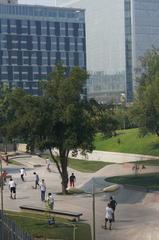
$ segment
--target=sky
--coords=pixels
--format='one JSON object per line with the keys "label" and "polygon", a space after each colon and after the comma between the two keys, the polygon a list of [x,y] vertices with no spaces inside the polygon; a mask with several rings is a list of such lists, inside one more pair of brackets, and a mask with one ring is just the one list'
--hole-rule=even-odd
{"label": "sky", "polygon": [[67,3],[73,0],[19,0],[17,1],[21,4],[31,4],[42,5],[53,6],[57,5],[58,6],[63,3]]}

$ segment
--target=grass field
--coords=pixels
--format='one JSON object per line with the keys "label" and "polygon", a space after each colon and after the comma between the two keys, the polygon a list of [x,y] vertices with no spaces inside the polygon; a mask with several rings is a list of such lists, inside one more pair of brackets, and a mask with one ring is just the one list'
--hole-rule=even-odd
{"label": "grass field", "polygon": [[113,163],[102,162],[98,161],[91,161],[83,160],[73,159],[69,159],[69,167],[82,172],[91,172],[89,173],[95,172],[99,170],[105,166]]}
{"label": "grass field", "polygon": [[82,223],[73,223],[65,219],[57,218],[55,218],[55,225],[48,225],[48,219],[46,215],[44,214],[39,214],[12,212],[7,212],[7,214],[11,219],[15,221],[17,225],[21,227],[21,229],[31,234],[34,238],[47,239],[58,239],[69,240],[73,240],[73,231],[75,226],[76,228],[76,240],[81,240],[79,239],[86,240],[91,240],[91,232],[90,227],[88,224]]}
{"label": "grass field", "polygon": [[[138,164],[149,166],[159,166],[159,160],[155,159],[157,160],[149,160],[141,161],[137,161]],[[133,162],[132,162],[133,164],[135,163]]]}
{"label": "grass field", "polygon": [[139,129],[127,129],[129,130],[125,130],[117,131],[117,136],[113,137],[109,139],[104,139],[101,134],[97,134],[94,144],[95,144],[96,150],[109,151],[117,152],[130,153],[142,154],[159,156],[159,138],[155,135],[150,134],[144,137],[139,137],[138,130]]}
{"label": "grass field", "polygon": [[[114,164],[110,162],[93,161],[83,160],[82,160],[70,158],[68,162],[68,165],[69,167],[78,171],[91,173],[95,172],[99,170],[105,166],[107,165]],[[43,154],[42,156],[43,158],[47,158],[51,156],[49,155]]]}
{"label": "grass field", "polygon": [[119,176],[115,177],[106,178],[106,181],[110,182],[124,185],[125,184],[133,185],[137,186],[141,186],[145,187],[149,189],[155,190],[159,190],[159,173],[152,173],[150,174],[141,174],[136,176],[136,175]]}
{"label": "grass field", "polygon": [[9,159],[9,164],[11,164],[19,166],[23,166],[23,164],[21,164],[21,163],[16,161],[16,160],[11,159],[10,161]]}

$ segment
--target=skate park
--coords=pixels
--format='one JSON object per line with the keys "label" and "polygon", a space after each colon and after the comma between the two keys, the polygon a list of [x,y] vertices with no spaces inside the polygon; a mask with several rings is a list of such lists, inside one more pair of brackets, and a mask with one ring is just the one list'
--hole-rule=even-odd
{"label": "skate park", "polygon": [[[118,159],[111,164],[106,166],[95,173],[84,173],[69,168],[68,173],[74,172],[77,178],[76,188],[81,190],[85,193],[65,196],[56,194],[61,191],[61,179],[54,163],[51,164],[51,170],[50,174],[46,169],[46,164],[44,159],[36,155],[29,155],[21,152],[19,155],[14,157],[14,160],[24,165],[26,170],[25,182],[22,182],[20,178],[20,166],[16,166],[11,164],[7,165],[3,162],[3,167],[7,170],[8,174],[14,178],[17,184],[17,199],[14,201],[9,198],[9,193],[8,186],[4,187],[4,210],[20,211],[19,206],[27,204],[33,206],[44,207],[44,203],[40,201],[40,194],[38,189],[34,190],[32,187],[34,180],[33,172],[36,171],[39,175],[41,179],[44,178],[47,186],[47,191],[55,192],[55,208],[58,209],[68,210],[83,213],[81,220],[89,223],[92,229],[92,185],[94,185],[96,194],[95,198],[96,238],[100,240],[105,239],[120,240],[133,239],[131,240],[140,239],[157,239],[158,226],[157,222],[159,207],[158,209],[159,192],[155,191],[149,191],[142,189],[129,188],[121,185],[119,189],[112,193],[100,193],[101,189],[111,185],[112,183],[105,181],[105,178],[120,175],[132,174],[132,161],[131,163],[124,161],[124,163],[118,163]],[[110,195],[113,195],[118,203],[115,215],[116,215],[116,220],[113,224],[112,231],[106,230],[102,228],[105,216],[105,208],[109,199]],[[150,166],[145,169],[145,173],[152,172],[159,172],[159,167]]]}

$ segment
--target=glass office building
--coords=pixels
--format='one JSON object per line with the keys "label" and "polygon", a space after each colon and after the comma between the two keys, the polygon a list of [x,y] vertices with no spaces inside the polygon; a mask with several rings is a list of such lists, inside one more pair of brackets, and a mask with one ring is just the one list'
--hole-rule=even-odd
{"label": "glass office building", "polygon": [[39,95],[39,81],[42,80],[47,79],[48,74],[53,70],[56,63],[61,62],[69,68],[75,66],[79,66],[86,69],[85,23],[85,11],[80,9],[64,8],[52,7],[36,6],[15,4],[6,2],[6,4],[1,2],[0,7],[0,83],[2,84],[7,83],[11,88],[20,87],[24,89],[25,91],[34,95]]}
{"label": "glass office building", "polygon": [[80,0],[59,0],[62,6],[83,7],[86,11],[86,31],[87,37],[86,41],[87,51],[87,68],[90,73],[90,78],[87,84],[87,92],[89,98],[93,97],[100,102],[106,102],[110,101],[119,102],[123,93],[124,93],[128,102],[132,101],[136,86],[135,75],[135,70],[138,64],[138,60],[148,50],[152,49],[152,46],[159,48],[159,0]]}
{"label": "glass office building", "polygon": [[17,4],[18,2],[18,0],[0,0],[0,4]]}

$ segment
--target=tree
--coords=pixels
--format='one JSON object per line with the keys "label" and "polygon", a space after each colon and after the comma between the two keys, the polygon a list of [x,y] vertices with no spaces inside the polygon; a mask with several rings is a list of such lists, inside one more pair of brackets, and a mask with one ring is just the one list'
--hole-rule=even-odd
{"label": "tree", "polygon": [[39,125],[39,120],[41,116],[43,113],[43,108],[39,107],[44,104],[41,102],[41,98],[39,97],[32,96],[25,93],[23,89],[18,88],[14,90],[8,89],[4,91],[3,89],[2,89],[0,97],[0,110],[1,124],[0,128],[1,136],[11,142],[16,138],[20,141],[26,142],[29,150],[33,152],[35,144],[35,137],[38,130]]}
{"label": "tree", "polygon": [[[82,153],[86,153],[88,151],[92,151],[94,147],[93,142],[95,132],[94,129],[89,112],[87,109],[87,104],[86,100],[82,99],[81,95],[88,76],[86,71],[79,68],[80,67],[75,67],[68,73],[64,67],[60,65],[57,65],[53,73],[51,73],[49,77],[49,81],[45,81],[42,88],[43,94],[40,102],[44,104],[39,108],[43,109],[44,114],[40,117],[39,124],[35,127],[38,129],[35,135],[35,143],[38,148],[42,150],[48,149],[52,158],[55,162],[61,176],[62,182],[62,191],[64,194],[67,192],[68,176],[67,168],[68,164],[68,158],[69,154],[73,149],[73,154],[77,155],[77,150],[80,149]],[[58,149],[59,155],[59,162],[54,153],[53,149]]]}
{"label": "tree", "polygon": [[[94,149],[93,140],[94,140],[94,136],[97,130],[96,124],[110,136],[109,132],[113,131],[111,120],[109,114],[105,115],[102,109],[100,114],[95,112],[95,119],[93,116],[92,105],[83,97],[83,90],[85,86],[88,75],[86,71],[77,67],[72,68],[69,72],[61,65],[57,65],[54,70],[54,72],[49,75],[49,80],[42,83],[42,95],[38,97],[28,95],[22,90],[18,89],[11,91],[7,101],[8,101],[8,106],[6,110],[11,116],[11,117],[7,125],[7,134],[11,139],[17,137],[24,140],[32,151],[35,147],[43,151],[49,149],[50,154],[58,169],[62,180],[62,193],[67,194],[68,176],[67,168],[69,159],[69,153],[71,152],[75,157],[79,151],[83,154],[90,152]],[[58,150],[58,157],[56,154],[54,150]],[[102,124],[103,119],[105,119],[103,125]]]}
{"label": "tree", "polygon": [[119,125],[119,121],[117,119],[116,114],[114,108],[114,106],[101,104],[97,103],[94,99],[91,99],[90,102],[90,111],[92,116],[92,120],[94,124],[96,131],[96,132],[100,133],[99,132],[105,137],[111,137],[114,135],[116,135],[116,131]]}
{"label": "tree", "polygon": [[158,50],[154,49],[151,51],[147,52],[143,58],[141,59],[139,68],[137,69],[138,71],[138,79],[137,77],[138,84],[136,96],[132,110],[132,114],[134,121],[139,127],[141,134],[145,134],[149,132],[154,133],[156,133],[158,137],[159,135],[159,93],[158,95],[159,89],[159,55]]}

